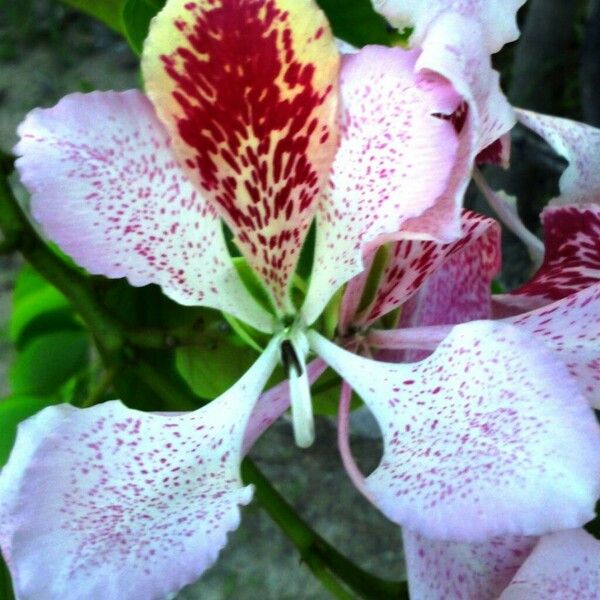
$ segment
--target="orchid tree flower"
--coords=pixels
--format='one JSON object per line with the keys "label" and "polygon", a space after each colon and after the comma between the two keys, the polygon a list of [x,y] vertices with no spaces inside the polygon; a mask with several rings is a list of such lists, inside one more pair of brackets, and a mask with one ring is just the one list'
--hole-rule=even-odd
{"label": "orchid tree flower", "polygon": [[[466,323],[459,327],[479,329],[485,320],[494,317],[494,300],[489,293],[491,281],[500,266],[499,227],[491,220],[467,212],[463,216],[463,240],[450,245],[421,242],[422,248],[415,248],[415,241],[392,244],[378,262],[379,278],[373,286],[374,274],[360,274],[347,287],[341,323],[348,332],[358,332],[363,347],[387,360],[412,361],[437,353],[455,324]],[[573,385],[594,408],[600,408],[600,202],[600,184],[593,181],[595,153],[594,143],[578,143],[561,152],[572,162],[561,182],[561,194],[544,213],[546,259],[531,281],[508,295],[523,307],[495,324],[511,324],[528,336],[532,354],[547,351],[549,360],[568,369],[557,386]],[[426,536],[412,529],[408,520],[396,518],[396,522],[402,522],[411,598],[433,600],[455,598],[579,598],[597,588],[599,575],[593,560],[597,561],[599,543],[583,532],[558,533],[542,539],[532,559],[537,575],[533,576],[527,563],[516,573],[539,539],[532,536],[495,536],[473,543],[465,543],[460,531]],[[400,490],[416,478],[425,488],[443,470],[439,463],[453,452],[461,456],[476,438],[482,421],[470,418],[471,427],[459,426],[462,411],[452,404],[451,420],[432,398],[423,400],[420,412],[411,416],[411,407],[402,403],[393,408],[405,416],[411,431],[417,430],[412,444],[407,446],[412,457],[430,456],[434,447],[437,460],[429,472],[421,467],[407,470],[407,457],[396,450],[403,421],[378,418],[380,425],[389,423],[383,460],[377,470],[365,479],[355,466],[347,440],[347,399],[342,396],[340,447],[346,468],[362,493],[381,509],[391,505],[392,488],[377,485],[387,470],[402,468],[405,476],[398,478]],[[592,138],[600,133],[587,126],[540,115],[529,115],[541,134],[559,148],[565,148],[568,141],[586,134]],[[445,433],[435,448],[429,437],[421,436],[429,416],[432,428],[457,423],[454,437]],[[401,306],[397,330],[379,330],[372,325]],[[558,557],[562,545],[580,544],[582,551]],[[513,476],[521,479],[532,465],[530,455],[524,469],[515,469]],[[471,456],[465,472],[470,479],[478,480]],[[477,442],[473,445],[484,457],[488,448]],[[551,569],[564,567],[559,578]],[[446,484],[452,490],[454,478],[449,477]],[[367,282],[375,289],[369,292]]]}
{"label": "orchid tree flower", "polygon": [[[312,0],[169,0],[152,24],[142,60],[147,96],[137,91],[69,95],[53,108],[33,111],[21,126],[17,167],[32,196],[32,211],[47,236],[91,273],[127,278],[132,285],[156,284],[179,303],[217,308],[271,338],[259,359],[235,386],[204,408],[186,415],[153,415],[131,410],[114,401],[84,411],[67,406],[48,408],[21,426],[12,456],[0,477],[0,543],[20,598],[108,599],[165,598],[196,578],[213,563],[252,494],[238,475],[242,455],[282,402],[256,402],[279,359],[288,370],[295,439],[300,446],[310,445],[313,435],[309,382],[324,364],[305,365],[310,352],[318,355],[354,388],[380,421],[387,450],[369,491],[387,516],[421,534],[474,542],[495,535],[540,535],[557,528],[577,528],[591,517],[600,489],[600,435],[591,409],[565,366],[511,322],[456,326],[430,357],[413,364],[382,363],[339,347],[318,331],[317,319],[342,285],[361,273],[373,249],[388,241],[410,244],[462,244],[460,203],[473,158],[506,130],[506,118],[480,126],[495,111],[470,109],[467,127],[459,127],[468,88],[437,70],[419,67],[422,51],[368,47],[340,61],[327,21]],[[311,223],[317,224],[313,269],[305,299],[297,303],[290,292],[300,251]],[[269,295],[266,307],[248,291],[230,259],[222,222]]]}

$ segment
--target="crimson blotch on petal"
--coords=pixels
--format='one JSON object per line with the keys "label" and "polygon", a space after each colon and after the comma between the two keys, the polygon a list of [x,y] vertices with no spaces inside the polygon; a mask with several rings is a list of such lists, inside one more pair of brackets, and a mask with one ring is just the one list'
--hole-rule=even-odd
{"label": "crimson blotch on petal", "polygon": [[321,190],[337,146],[337,91],[339,56],[326,17],[312,0],[170,0],[152,23],[144,49],[142,65],[147,91],[173,138],[174,149],[193,181],[212,203],[233,231],[239,248],[267,285],[279,310],[284,312],[292,310],[287,288],[299,257],[299,251],[315,213]]}

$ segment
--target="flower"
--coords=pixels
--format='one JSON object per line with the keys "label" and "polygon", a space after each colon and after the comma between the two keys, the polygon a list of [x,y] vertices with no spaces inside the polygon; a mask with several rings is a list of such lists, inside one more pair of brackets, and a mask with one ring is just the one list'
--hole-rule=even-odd
{"label": "flower", "polygon": [[[239,520],[239,506],[250,502],[252,489],[243,486],[238,471],[243,452],[287,404],[279,389],[257,401],[280,356],[288,370],[295,435],[299,445],[309,445],[313,438],[309,378],[317,376],[324,363],[305,364],[309,350],[325,359],[359,394],[384,425],[386,448],[415,445],[410,420],[421,420],[432,447],[415,464],[435,462],[440,431],[462,452],[448,453],[445,468],[424,486],[417,479],[402,491],[395,449],[371,477],[373,497],[386,515],[425,535],[456,536],[471,542],[494,535],[540,535],[556,527],[578,527],[590,517],[599,491],[600,436],[593,414],[566,366],[511,323],[486,323],[455,327],[431,356],[415,364],[379,363],[340,348],[319,333],[315,323],[335,292],[364,269],[363,259],[384,242],[460,246],[476,235],[469,229],[463,233],[460,206],[473,162],[509,130],[515,120],[492,75],[480,86],[478,66],[462,63],[449,75],[442,62],[453,54],[438,47],[410,50],[369,47],[340,59],[326,20],[311,0],[170,0],[152,23],[142,62],[148,97],[137,91],[69,95],[52,109],[32,111],[20,128],[17,168],[32,194],[32,212],[48,236],[91,273],[127,278],[133,286],[155,283],[179,303],[217,308],[272,336],[262,355],[238,383],[206,407],[186,415],[153,415],[131,410],[114,401],[83,411],[69,406],[49,407],[21,426],[11,459],[0,475],[0,542],[20,597],[114,599],[166,597],[197,577],[212,564]],[[290,285],[302,244],[313,220],[317,223],[313,270],[305,301],[298,307],[291,298]],[[244,286],[230,260],[220,218],[229,226],[239,249],[269,293],[270,308],[263,307]],[[426,261],[420,254],[409,267],[415,291]],[[459,401],[467,418],[454,420],[451,407]],[[389,436],[402,428],[409,444]],[[477,490],[466,472],[480,471]],[[450,416],[447,423],[435,423],[436,411]],[[454,477],[455,493],[448,488],[446,475]],[[480,238],[490,227],[476,225]],[[455,427],[469,425],[468,435]]]}
{"label": "flower", "polygon": [[[344,322],[347,329],[366,329],[383,314],[403,306],[398,330],[370,330],[363,334],[365,343],[386,360],[416,360],[430,354],[453,328],[450,324],[474,321],[461,327],[479,329],[483,323],[476,320],[503,317],[495,323],[511,323],[525,332],[533,345],[543,346],[569,369],[558,385],[574,379],[592,407],[600,407],[600,356],[598,351],[600,336],[600,209],[599,196],[600,186],[595,167],[600,130],[570,121],[522,112],[521,117],[569,160],[570,165],[561,180],[559,195],[542,214],[546,250],[544,263],[530,281],[510,294],[492,297],[489,293],[491,280],[499,266],[499,229],[493,221],[468,213],[463,216],[464,242],[446,246],[423,242],[418,249],[413,243],[398,242],[389,249],[386,262],[379,261],[380,278],[370,302],[356,312],[368,275],[360,275],[347,286]],[[403,529],[411,598],[434,600],[449,597],[469,597],[486,599],[531,597],[534,588],[539,598],[581,597],[598,586],[598,572],[594,568],[599,544],[584,532],[572,531],[543,537],[531,559],[521,566],[539,538],[527,536],[494,536],[476,543],[460,541],[469,525],[424,536],[418,523],[419,534],[410,528],[415,521],[399,514],[398,502],[392,506],[393,493],[404,492],[415,477],[427,491],[432,482],[439,482],[434,491],[439,496],[455,493],[455,478],[443,475],[452,451],[456,456],[478,447],[469,443],[466,451],[459,437],[461,411],[429,401],[419,414],[413,414],[405,403],[393,408],[405,419],[393,419],[380,408],[380,425],[391,424],[385,438],[397,441],[403,422],[408,422],[415,433],[411,442],[404,442],[409,458],[390,444],[377,471],[364,480],[354,464],[345,439],[341,439],[342,456],[349,472],[366,497],[388,514],[394,520],[409,526]],[[420,435],[428,424],[446,428],[456,418],[456,437]],[[479,475],[473,468],[482,462],[469,455],[462,474],[476,483],[474,495],[480,496]],[[467,441],[477,426],[490,430],[490,422],[480,416],[462,430]],[[379,481],[395,470],[402,469],[405,475],[380,486]],[[420,258],[419,274],[402,270],[413,258]],[[437,458],[424,470],[422,456]],[[341,412],[341,431],[346,429],[347,412]],[[497,509],[493,499],[488,499],[484,507]],[[480,458],[490,450],[480,444]],[[517,470],[512,476],[517,480],[524,475]],[[581,545],[580,551],[572,553],[572,545]]]}

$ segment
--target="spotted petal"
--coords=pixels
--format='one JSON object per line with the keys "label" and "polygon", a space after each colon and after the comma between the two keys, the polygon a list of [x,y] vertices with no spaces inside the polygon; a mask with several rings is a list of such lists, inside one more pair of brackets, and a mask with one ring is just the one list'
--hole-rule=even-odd
{"label": "spotted petal", "polygon": [[[372,303],[352,322],[359,325],[370,324],[386,313],[402,305],[418,291],[439,268],[443,268],[445,281],[464,282],[460,290],[455,290],[449,295],[445,289],[437,290],[442,298],[453,299],[457,305],[459,297],[466,301],[476,295],[480,297],[485,295],[485,306],[489,303],[489,285],[491,278],[495,276],[500,266],[500,229],[498,223],[492,219],[470,212],[464,212],[462,220],[462,237],[456,242],[449,244],[437,244],[433,241],[401,240],[392,244]],[[349,287],[364,287],[368,274],[364,273],[352,280]],[[488,314],[469,314],[469,319],[488,316]],[[460,322],[465,319],[459,318],[456,322]],[[447,309],[442,309],[447,316]]]}
{"label": "spotted petal", "polygon": [[509,583],[537,542],[537,538],[519,536],[497,537],[478,543],[464,543],[441,540],[429,539],[419,534],[403,529],[403,543],[411,600],[449,600],[454,599],[477,600],[497,600],[499,595]]}
{"label": "spotted petal", "polygon": [[600,587],[600,542],[581,529],[559,532],[543,537],[498,600],[596,600]]}
{"label": "spotted petal", "polygon": [[193,187],[175,160],[166,131],[156,117],[151,104],[140,92],[133,90],[124,93],[100,92],[85,95],[75,94],[65,97],[54,108],[33,110],[19,128],[20,142],[14,150],[19,157],[16,164],[23,182],[32,194],[31,209],[46,234],[88,271],[114,278],[125,277],[135,287],[157,282],[167,295],[183,305],[205,305],[231,313],[265,331],[271,330],[271,319],[256,303],[240,282],[227,250],[218,216]]}
{"label": "spotted petal", "polygon": [[435,21],[422,45],[423,50],[416,68],[436,72],[448,79],[467,104],[468,108],[467,119],[472,119],[476,137],[474,153],[478,154],[504,138],[505,134],[515,125],[515,113],[500,88],[499,74],[492,69],[490,57],[485,51],[486,36],[484,30],[480,28],[474,17],[451,12],[445,13]]}
{"label": "spotted petal", "polygon": [[372,412],[383,432],[384,454],[379,466],[366,480],[367,497],[390,519],[428,537],[478,542],[495,535],[538,535],[554,529],[580,526],[594,515],[594,505],[600,493],[600,431],[594,415],[566,368],[538,341],[505,324],[482,321],[457,326],[429,358],[414,364],[383,363],[362,358],[339,348],[312,331],[309,338],[313,349],[352,386]]}
{"label": "spotted petal", "polygon": [[268,286],[280,310],[291,309],[287,291],[303,240],[314,216],[322,185],[330,166],[337,142],[335,126],[339,56],[326,17],[311,0],[198,0],[169,0],[164,9],[154,20],[144,49],[142,66],[148,92],[172,136],[175,150],[194,182],[213,203],[235,234],[238,246]]}
{"label": "spotted petal", "polygon": [[539,135],[552,146],[554,150],[568,161],[569,165],[562,175],[559,183],[560,187],[560,195],[551,201],[551,205],[559,205],[600,203],[600,130],[585,124],[563,118],[553,117],[524,110],[517,110],[518,121]]}
{"label": "spotted petal", "polygon": [[545,252],[543,264],[533,278],[520,288],[500,298],[505,303],[535,308],[559,300],[600,282],[600,202],[596,204],[557,206],[547,208],[542,214]]}
{"label": "spotted petal", "polygon": [[399,49],[370,46],[355,54],[344,56],[341,74],[342,115],[341,142],[333,164],[330,187],[317,215],[317,235],[313,273],[305,310],[305,319],[310,323],[315,319],[333,292],[363,268],[363,254],[369,244],[378,244],[389,235],[394,237],[408,219],[417,217],[436,204],[449,185],[458,147],[458,137],[451,123],[441,116],[453,113],[459,104],[459,98],[447,82],[436,76],[415,75],[414,68],[418,53]]}
{"label": "spotted petal", "polygon": [[519,8],[524,4],[526,0],[438,0],[427,2],[420,0],[372,0],[375,10],[387,18],[392,25],[401,29],[408,27],[415,28],[409,41],[413,45],[420,45],[425,37],[429,32],[430,27],[439,16],[445,13],[454,13],[475,19],[482,30],[486,48],[489,53],[494,53],[501,49],[505,44],[518,38],[519,32],[516,21],[516,15]]}
{"label": "spotted petal", "polygon": [[585,395],[594,407],[600,409],[600,282],[594,285],[555,303],[505,320],[541,340],[555,356],[567,366],[570,376],[576,379]]}
{"label": "spotted petal", "polygon": [[2,510],[7,512],[8,531],[2,535],[3,549],[10,558],[16,593],[20,598],[80,600],[114,600],[163,599],[194,580],[211,565],[226,542],[226,534],[239,525],[239,506],[250,502],[253,488],[242,486],[239,471],[244,433],[248,417],[278,358],[278,344],[276,339],[250,370],[234,387],[202,410],[179,416],[152,415],[132,410],[115,401],[82,411],[67,405],[48,408],[21,427],[10,461],[0,478],[10,477],[13,493],[2,497]]}

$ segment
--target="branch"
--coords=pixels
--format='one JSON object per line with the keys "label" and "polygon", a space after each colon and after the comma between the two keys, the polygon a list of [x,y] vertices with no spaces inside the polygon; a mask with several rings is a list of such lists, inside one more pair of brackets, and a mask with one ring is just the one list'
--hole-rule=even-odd
{"label": "branch", "polygon": [[256,486],[256,498],[283,532],[294,545],[309,568],[318,577],[315,570],[325,566],[349,587],[363,598],[377,600],[408,600],[408,590],[406,582],[392,582],[381,579],[363,570],[339,552],[310,527],[275,489],[254,463],[249,459],[245,459],[242,464],[242,475],[244,480]]}

